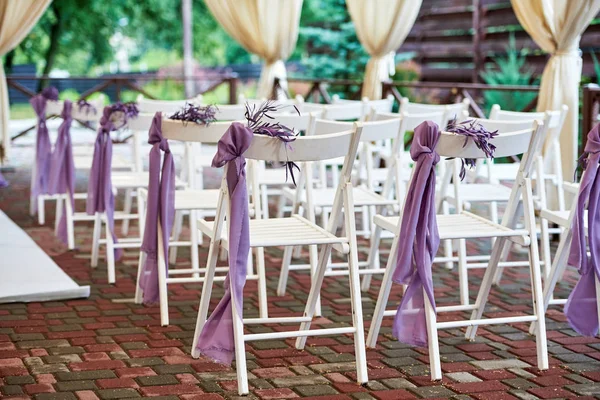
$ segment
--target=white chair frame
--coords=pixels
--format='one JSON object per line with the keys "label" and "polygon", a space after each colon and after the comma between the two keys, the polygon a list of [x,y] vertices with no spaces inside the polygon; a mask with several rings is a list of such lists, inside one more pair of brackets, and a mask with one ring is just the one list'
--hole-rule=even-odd
{"label": "white chair frame", "polygon": [[[494,222],[464,211],[457,215],[439,215],[440,239],[459,239],[463,244],[466,239],[486,237],[496,237],[489,263],[479,290],[475,304],[438,307],[435,312],[425,293],[425,303],[429,344],[429,355],[432,380],[440,380],[442,376],[437,330],[442,329],[467,327],[466,338],[473,340],[479,325],[512,323],[537,321],[536,328],[536,343],[539,369],[548,369],[548,359],[545,320],[542,293],[542,282],[536,233],[531,174],[537,153],[541,152],[545,131],[541,122],[535,121],[532,128],[520,131],[503,133],[494,139],[497,157],[523,154],[521,166],[501,225]],[[498,268],[502,253],[508,240],[528,247],[534,315],[481,319],[492,285],[492,280]],[[395,236],[367,339],[367,347],[375,347],[383,317],[396,315],[396,310],[386,310],[392,283],[391,277],[395,269],[399,240],[401,218],[393,217],[375,216],[375,222],[383,228],[394,231]],[[464,148],[464,136],[443,132],[436,149],[441,157],[472,158],[482,158],[486,156],[470,141]],[[450,311],[472,311],[471,319],[447,322],[437,322],[437,313]],[[517,217],[522,205],[524,211],[525,229],[515,229]],[[465,229],[460,229],[459,219],[464,219]]]}

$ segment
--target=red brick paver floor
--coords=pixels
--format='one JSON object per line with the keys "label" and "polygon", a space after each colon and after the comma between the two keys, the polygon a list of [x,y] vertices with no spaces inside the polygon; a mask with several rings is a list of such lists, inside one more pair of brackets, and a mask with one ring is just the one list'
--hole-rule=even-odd
{"label": "red brick paver floor", "polygon": [[[87,299],[57,302],[0,304],[0,398],[67,399],[114,399],[155,396],[165,399],[237,399],[235,373],[233,369],[204,360],[194,360],[189,356],[201,284],[182,284],[169,286],[171,326],[160,327],[158,309],[121,301],[134,295],[137,252],[129,249],[117,267],[117,284],[108,285],[104,261],[95,270],[89,267],[91,225],[76,225],[77,251],[67,251],[54,237],[50,223],[40,227],[28,214],[28,173],[19,167],[16,173],[5,174],[12,186],[0,191],[0,208],[33,237],[36,242],[79,284],[91,286],[91,296]],[[354,383],[355,371],[352,338],[348,336],[310,338],[304,351],[294,349],[292,340],[253,341],[247,347],[251,393],[247,399],[413,399],[417,398],[500,399],[600,398],[600,339],[579,337],[566,323],[561,308],[551,307],[547,315],[551,370],[537,371],[534,341],[524,324],[481,327],[475,343],[467,342],[459,329],[440,333],[444,378],[442,382],[430,382],[427,349],[407,347],[391,338],[391,320],[386,317],[377,348],[368,351],[370,382],[362,387]],[[305,272],[292,272],[286,297],[275,296],[282,250],[269,248],[266,254],[271,316],[302,314],[310,280]],[[530,312],[530,293],[526,268],[507,270],[501,286],[493,290],[487,315],[511,312]],[[322,294],[324,316],[317,325],[350,323],[351,317],[347,279],[343,277],[326,278]],[[434,281],[438,305],[456,302],[458,297],[456,273],[436,265]],[[363,305],[367,327],[377,296],[380,278],[376,278],[370,291],[364,294]],[[257,316],[256,282],[246,284],[245,316]],[[557,290],[558,295],[567,296],[576,274],[571,270]],[[470,273],[471,297],[475,296],[483,272],[473,269]],[[178,266],[189,264],[189,250],[180,249]],[[253,326],[254,332],[277,331],[286,327],[272,325],[267,327]],[[401,293],[396,286],[390,300],[390,306],[397,304]],[[470,244],[470,251],[490,246],[483,243]],[[215,303],[223,292],[218,285],[214,292]],[[54,221],[51,206],[46,221]],[[361,242],[362,257],[367,249],[366,242]],[[85,189],[84,176],[79,176],[81,189]],[[204,246],[201,250],[201,261],[207,257]]]}

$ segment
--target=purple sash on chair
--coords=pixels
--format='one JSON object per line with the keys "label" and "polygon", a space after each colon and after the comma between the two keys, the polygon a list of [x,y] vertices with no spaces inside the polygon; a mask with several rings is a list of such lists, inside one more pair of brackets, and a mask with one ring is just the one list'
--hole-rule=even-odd
{"label": "purple sash on chair", "polygon": [[[168,260],[169,240],[174,218],[175,174],[174,160],[167,140],[162,137],[161,113],[156,113],[150,128],[148,143],[153,145],[150,152],[148,193],[145,230],[141,249],[145,252],[147,256],[140,279],[139,285],[143,292],[143,304],[152,304],[159,302],[158,263],[158,233],[157,228],[159,220],[162,228],[162,237],[165,260]],[[161,152],[165,153],[161,171]]]}
{"label": "purple sash on chair", "polygon": [[9,184],[4,177],[0,171],[0,188],[4,188],[9,186]]}
{"label": "purple sash on chair", "polygon": [[[93,215],[96,213],[105,213],[108,225],[115,243],[117,239],[114,233],[114,195],[112,189],[111,171],[112,157],[112,144],[110,132],[116,128],[111,120],[111,115],[114,111],[112,107],[108,106],[104,108],[94,147],[93,160],[89,178],[86,205],[86,211],[88,215]],[[122,255],[122,249],[115,249],[115,259],[118,260]]]}
{"label": "purple sash on chair", "polygon": [[[596,277],[600,278],[600,174],[598,174],[598,164],[600,160],[600,125],[596,125],[588,134],[583,157],[589,155],[586,164],[591,168],[586,169],[580,187],[576,211],[572,227],[572,240],[568,260],[569,265],[577,267],[581,276],[577,284],[571,293],[565,306],[565,313],[572,328],[579,333],[586,336],[597,336],[599,323],[597,305],[597,296],[595,282]],[[587,248],[584,218],[586,202],[588,206],[588,230],[587,235],[591,256],[587,258]]]}
{"label": "purple sash on chair", "polygon": [[232,315],[232,307],[235,306],[241,319],[243,307],[243,290],[246,280],[248,256],[250,249],[248,198],[246,183],[245,162],[243,155],[250,145],[253,137],[253,131],[241,123],[233,122],[219,142],[217,151],[211,166],[219,168],[228,165],[226,177],[229,195],[229,272],[225,281],[226,293],[207,320],[199,337],[197,348],[201,353],[221,363],[230,364],[234,357],[235,350]]}
{"label": "purple sash on chair", "polygon": [[[58,92],[56,88],[52,87],[48,87],[39,94],[31,98],[30,102],[38,118],[37,127],[36,144],[35,173],[35,179],[32,183],[31,192],[32,199],[36,199],[38,195],[44,194],[48,194],[48,177],[50,169],[50,162],[52,149],[46,121],[46,104],[48,100],[58,100]],[[35,212],[37,210],[37,201],[34,200],[32,205]]]}
{"label": "purple sash on chair", "polygon": [[[70,195],[68,199],[71,203],[72,209],[74,209],[74,201],[73,196],[75,188],[75,171],[73,153],[70,131],[72,123],[72,111],[73,105],[71,101],[65,99],[61,117],[63,120],[58,130],[58,136],[51,159],[50,170],[48,178],[48,194],[65,194],[68,192]],[[67,230],[67,210],[64,208],[58,227],[57,235],[64,243],[68,243]]]}
{"label": "purple sash on chair", "polygon": [[435,311],[435,305],[431,267],[440,242],[436,217],[435,194],[435,166],[440,158],[435,149],[440,137],[439,127],[431,121],[425,121],[415,128],[413,141],[410,148],[410,154],[415,163],[412,181],[408,191],[403,212],[396,268],[393,275],[393,282],[408,285],[397,312],[393,327],[393,335],[401,342],[417,346],[426,346],[428,342],[424,298],[424,290]]}

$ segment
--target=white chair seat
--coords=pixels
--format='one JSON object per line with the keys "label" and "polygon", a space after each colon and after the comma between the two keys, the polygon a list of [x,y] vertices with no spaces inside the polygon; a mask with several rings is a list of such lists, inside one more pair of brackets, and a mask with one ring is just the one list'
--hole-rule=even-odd
{"label": "white chair seat", "polygon": [[[356,207],[363,206],[397,205],[398,204],[396,200],[386,198],[364,187],[352,187],[354,203]],[[317,207],[330,207],[333,205],[336,189],[332,188],[325,188],[321,189],[313,189],[313,204]],[[295,198],[295,189],[289,188],[284,188],[283,192],[284,196],[292,200]],[[302,206],[307,207],[305,194],[301,201]]]}
{"label": "white chair seat", "polygon": [[[452,239],[468,239],[501,237],[520,238],[517,242],[525,245],[529,244],[528,233],[525,229],[510,229],[468,212],[463,212],[459,214],[443,215],[437,214],[437,221],[441,240]],[[400,226],[400,216],[389,216],[375,215],[373,220],[375,224],[388,231],[395,232]]]}
{"label": "white chair seat", "polygon": [[[74,165],[76,170],[90,170],[92,165],[93,158],[93,154],[75,154],[74,157]],[[112,163],[112,170],[130,170],[134,168],[133,162],[128,159],[117,154],[113,154]]]}
{"label": "white chair seat", "polygon": [[203,210],[208,209],[213,210],[217,208],[218,201],[220,190],[218,189],[211,189],[209,190],[177,190],[175,193],[175,210]]}
{"label": "white chair seat", "polygon": [[[493,201],[502,202],[506,202],[509,200],[512,188],[501,184],[478,184],[467,184],[459,185],[459,194],[463,202],[489,202]],[[449,192],[445,197],[447,201],[454,201],[454,193]]]}
{"label": "white chair seat", "polygon": [[[337,237],[299,215],[293,215],[290,217],[282,218],[260,219],[254,219],[250,220],[250,247],[257,247],[286,246],[292,246],[308,244],[337,244],[336,249],[344,253],[349,253],[348,239]],[[198,222],[199,230],[208,236],[212,236],[214,222],[201,219]],[[228,235],[225,228],[222,231],[221,243],[223,247],[228,248]]]}
{"label": "white chair seat", "polygon": [[[569,227],[569,216],[570,210],[561,211],[557,211],[545,209],[540,210],[540,217],[545,219],[562,227]],[[585,210],[584,219],[584,225],[587,229],[588,223],[588,212],[589,211]],[[586,229],[586,235],[587,231]]]}
{"label": "white chair seat", "polygon": [[[147,187],[149,180],[149,172],[113,172],[111,176],[112,184],[115,189],[120,189]],[[178,188],[185,186],[185,183],[178,178],[176,178],[175,182],[175,186]]]}
{"label": "white chair seat", "polygon": [[[381,183],[386,181],[388,172],[389,170],[386,168],[373,168],[371,171],[371,178],[374,183]],[[400,169],[402,174],[401,179],[406,182],[410,181],[411,169],[408,167]],[[367,171],[361,168],[359,177],[362,183],[363,182],[367,181]],[[353,177],[357,176],[354,172]]]}

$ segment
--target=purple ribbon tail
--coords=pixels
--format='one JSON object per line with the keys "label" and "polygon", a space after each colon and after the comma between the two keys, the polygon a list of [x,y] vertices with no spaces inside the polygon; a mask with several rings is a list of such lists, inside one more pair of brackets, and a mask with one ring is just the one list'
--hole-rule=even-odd
{"label": "purple ribbon tail", "polygon": [[[589,155],[586,168],[580,185],[576,211],[572,227],[572,239],[569,251],[568,264],[578,268],[581,276],[577,284],[570,295],[564,309],[568,322],[574,330],[585,336],[597,336],[599,325],[596,286],[595,280],[600,278],[600,174],[598,174],[598,164],[600,160],[600,125],[596,125],[588,134],[584,153]],[[587,241],[584,220],[586,202],[588,206],[588,214]],[[588,244],[591,256],[587,256]]]}
{"label": "purple ribbon tail", "polygon": [[[115,204],[112,188],[111,172],[112,156],[112,144],[110,133],[114,127],[109,119],[112,111],[109,107],[105,107],[103,116],[100,121],[100,125],[94,147],[93,160],[88,185],[88,193],[86,203],[86,211],[88,215],[93,215],[96,213],[105,213],[107,221],[114,243],[118,242],[117,238],[114,232],[114,216]],[[123,253],[122,249],[115,249],[115,260],[119,260]]]}
{"label": "purple ribbon tail", "polygon": [[[58,130],[58,135],[55,148],[52,154],[49,175],[48,190],[49,194],[63,194],[70,193],[69,200],[71,203],[71,209],[74,210],[74,201],[73,196],[75,189],[75,170],[70,130],[72,123],[72,101],[65,100],[61,117],[63,120]],[[63,208],[63,212],[57,230],[57,235],[62,242],[68,244],[67,215],[67,210]]]}
{"label": "purple ribbon tail", "polygon": [[[146,221],[142,249],[147,255],[140,278],[139,285],[143,292],[143,301],[146,305],[158,303],[159,299],[158,258],[158,220],[162,228],[162,236],[164,260],[168,269],[169,240],[174,219],[175,175],[175,168],[173,156],[169,148],[168,141],[162,137],[162,118],[160,113],[156,113],[150,130],[148,143],[153,145],[150,154],[148,196],[146,214]],[[165,153],[161,173],[161,152]]]}
{"label": "purple ribbon tail", "polygon": [[222,167],[228,165],[226,178],[230,201],[229,210],[229,271],[225,284],[225,294],[207,320],[198,339],[197,349],[201,353],[220,363],[231,364],[235,353],[232,307],[236,307],[239,317],[243,316],[243,290],[246,280],[248,256],[250,249],[248,198],[246,183],[245,162],[243,155],[250,145],[254,132],[240,123],[233,123],[218,143],[218,149],[212,163],[213,167]]}
{"label": "purple ribbon tail", "polygon": [[427,346],[428,342],[425,308],[425,293],[435,311],[435,303],[432,276],[432,263],[440,242],[435,210],[435,166],[439,160],[439,155],[434,151],[440,136],[439,126],[430,121],[425,121],[415,129],[413,142],[410,150],[412,159],[416,162],[415,169],[403,210],[396,268],[392,279],[396,283],[409,285],[398,308],[393,325],[393,335],[401,342],[416,346]]}
{"label": "purple ribbon tail", "polygon": [[5,179],[1,172],[0,173],[0,188],[4,188],[9,186],[9,182]]}
{"label": "purple ribbon tail", "polygon": [[47,126],[46,125],[46,107],[47,99],[43,95],[39,94],[29,100],[38,118],[37,126],[36,145],[36,153],[34,169],[35,171],[35,179],[32,183],[31,192],[31,196],[33,203],[33,209],[37,213],[37,196],[48,193],[48,175],[50,168],[51,150],[51,144]]}

